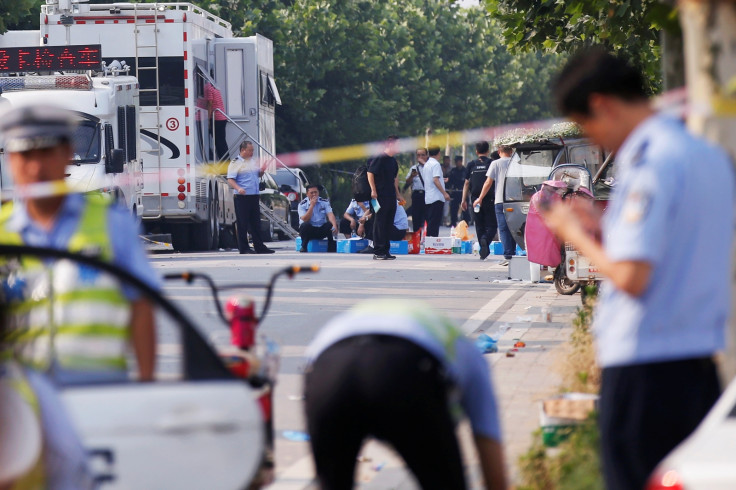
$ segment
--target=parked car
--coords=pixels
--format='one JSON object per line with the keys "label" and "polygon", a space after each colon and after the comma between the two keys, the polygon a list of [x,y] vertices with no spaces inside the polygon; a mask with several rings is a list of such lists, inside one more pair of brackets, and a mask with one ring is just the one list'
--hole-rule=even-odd
{"label": "parked car", "polygon": [[573,139],[553,141],[543,140],[513,144],[514,150],[503,185],[504,211],[508,226],[516,242],[521,248],[525,249],[524,232],[531,196],[539,190],[543,182],[548,179],[551,170],[559,165],[571,163],[581,165],[588,169],[591,175],[596,175],[607,155],[603,149],[586,139],[577,138]]}
{"label": "parked car", "polygon": [[306,186],[310,183],[305,173],[300,168],[278,168],[273,176],[274,180],[278,185],[278,189],[287,197],[290,202],[290,223],[294,229],[298,229],[299,225],[298,208],[298,203],[306,197]]}
{"label": "parked car", "polygon": [[646,490],[723,490],[736,488],[736,446],[734,442],[736,438],[736,380],[733,380],[703,421],[691,435],[677,447],[660,463],[647,484]]}
{"label": "parked car", "polygon": [[[291,204],[289,198],[282,193],[272,175],[268,173],[264,173],[259,184],[261,202],[265,203],[278,218],[286,225],[290,224]],[[263,213],[261,216],[261,235],[264,241],[272,241],[277,237],[281,239],[289,238],[282,232],[275,228],[273,222],[266,217]]]}

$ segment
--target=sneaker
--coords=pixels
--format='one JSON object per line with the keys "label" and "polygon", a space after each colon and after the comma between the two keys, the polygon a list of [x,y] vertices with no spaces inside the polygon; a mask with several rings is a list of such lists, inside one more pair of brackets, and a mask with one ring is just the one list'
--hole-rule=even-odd
{"label": "sneaker", "polygon": [[480,248],[479,252],[481,260],[485,260],[488,256],[490,253],[490,251],[487,239],[484,237],[480,239]]}
{"label": "sneaker", "polygon": [[509,265],[509,261],[508,260],[504,260],[502,261],[497,265],[502,266],[507,266]]}
{"label": "sneaker", "polygon": [[380,254],[374,254],[373,257],[374,260],[387,260],[387,259],[386,255]]}
{"label": "sneaker", "polygon": [[275,250],[267,248],[263,248],[255,251],[256,254],[271,254],[275,253]]}
{"label": "sneaker", "polygon": [[388,253],[385,256],[385,260],[395,260],[397,257]]}
{"label": "sneaker", "polygon": [[301,247],[299,250],[300,253],[304,253],[308,252],[307,248],[305,247]]}

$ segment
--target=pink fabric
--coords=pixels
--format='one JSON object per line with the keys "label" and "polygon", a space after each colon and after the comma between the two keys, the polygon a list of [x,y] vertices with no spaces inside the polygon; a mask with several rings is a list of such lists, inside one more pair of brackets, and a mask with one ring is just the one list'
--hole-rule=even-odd
{"label": "pink fabric", "polygon": [[[555,267],[560,264],[561,260],[560,249],[561,244],[546,226],[539,211],[539,202],[543,191],[540,190],[533,195],[531,199],[525,227],[525,237],[528,261],[546,266]],[[561,201],[561,197],[556,194],[551,195],[552,200],[556,202]]]}
{"label": "pink fabric", "polygon": [[[218,109],[225,111],[225,109],[222,97],[220,90],[210,83],[206,82],[204,89],[204,96],[205,100],[212,101],[212,106],[213,110]],[[215,120],[227,120],[224,114],[218,111],[215,114]]]}

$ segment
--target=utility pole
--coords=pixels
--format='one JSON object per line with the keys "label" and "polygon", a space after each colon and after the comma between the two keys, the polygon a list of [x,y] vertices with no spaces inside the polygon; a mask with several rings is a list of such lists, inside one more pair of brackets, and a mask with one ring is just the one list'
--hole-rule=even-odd
{"label": "utility pole", "polygon": [[[694,0],[679,0],[680,18],[684,39],[685,68],[689,106],[688,126],[693,131],[726,148],[736,162],[736,76],[736,2],[725,0],[698,1]],[[722,382],[726,383],[736,376],[736,316],[732,313],[728,330],[728,346],[721,368]],[[736,302],[736,275],[732,269],[732,309]],[[723,206],[733,206],[733,202],[724,202]],[[707,162],[703,162],[703,171],[707,171]],[[736,259],[736,248],[731,255]],[[708,210],[705,212],[717,212],[717,210]]]}

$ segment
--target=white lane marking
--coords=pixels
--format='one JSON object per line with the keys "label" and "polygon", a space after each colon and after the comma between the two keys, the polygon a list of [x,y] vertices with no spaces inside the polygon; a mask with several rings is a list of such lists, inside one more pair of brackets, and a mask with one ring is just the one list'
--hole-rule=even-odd
{"label": "white lane marking", "polygon": [[478,329],[488,318],[498,311],[501,306],[518,291],[515,289],[506,289],[496,295],[466,321],[461,327],[461,329],[466,336]]}

